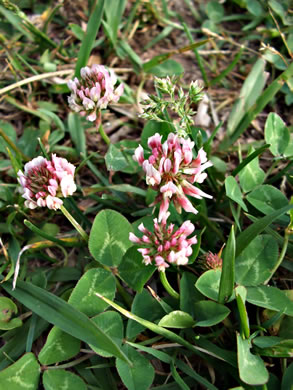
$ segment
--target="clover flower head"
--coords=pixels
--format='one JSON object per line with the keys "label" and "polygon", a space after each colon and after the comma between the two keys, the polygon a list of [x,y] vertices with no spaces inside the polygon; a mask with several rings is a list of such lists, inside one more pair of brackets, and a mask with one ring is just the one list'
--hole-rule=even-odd
{"label": "clover flower head", "polygon": [[186,195],[199,199],[212,197],[193,185],[195,183],[202,183],[208,175],[203,171],[213,164],[207,160],[206,152],[201,148],[198,152],[197,158],[193,159],[192,150],[195,144],[189,138],[185,139],[173,133],[169,134],[167,140],[163,143],[161,142],[162,136],[157,133],[148,139],[148,145],[151,150],[151,154],[148,159],[144,159],[144,151],[141,145],[135,150],[133,159],[141,165],[146,174],[146,183],[150,186],[159,191],[159,195],[156,198],[154,204],[161,202],[158,221],[164,220],[169,207],[170,200],[172,199],[177,210],[180,214],[182,207],[185,211],[195,213],[196,215],[197,211],[189,200]]}
{"label": "clover flower head", "polygon": [[47,207],[54,210],[59,209],[63,203],[62,199],[59,197],[66,197],[72,195],[76,190],[76,186],[74,180],[74,175],[75,167],[64,158],[60,158],[53,154],[51,160],[48,160],[40,155],[24,165],[24,174],[20,169],[18,172],[18,180],[21,186],[20,191],[24,199],[26,199],[25,206],[31,209],[38,207]]}
{"label": "clover flower head", "polygon": [[194,231],[194,225],[189,221],[185,221],[181,226],[181,227],[174,232],[174,224],[169,224],[167,227],[166,220],[160,223],[154,218],[154,232],[149,231],[143,224],[140,224],[138,228],[144,235],[140,238],[132,233],[129,234],[129,240],[138,245],[142,245],[142,247],[137,250],[143,255],[143,261],[146,265],[151,264],[155,265],[159,271],[163,271],[171,265],[169,264],[180,265],[186,265],[188,262],[188,258],[192,253],[192,248],[191,246],[197,242],[196,235],[190,238],[186,238]]}
{"label": "clover flower head", "polygon": [[123,92],[125,85],[121,84],[115,89],[114,89],[117,79],[113,71],[108,71],[104,66],[95,64],[90,67],[85,67],[80,70],[81,77],[80,81],[77,77],[69,81],[67,85],[71,92],[71,94],[68,98],[69,107],[74,111],[79,113],[87,119],[92,122],[97,119],[97,114],[101,109],[105,109],[110,103],[117,103]]}

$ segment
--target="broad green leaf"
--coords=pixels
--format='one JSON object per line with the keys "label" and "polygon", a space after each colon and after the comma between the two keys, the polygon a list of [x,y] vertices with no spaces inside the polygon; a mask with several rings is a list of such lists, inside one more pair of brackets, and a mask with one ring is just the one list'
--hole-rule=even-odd
{"label": "broad green leaf", "polygon": [[244,249],[240,256],[237,257],[235,266],[236,274],[236,283],[246,286],[256,286],[263,283],[271,277],[271,273],[278,260],[278,243],[269,235],[259,235]]}
{"label": "broad green leaf", "polygon": [[156,267],[151,265],[146,266],[142,260],[142,255],[137,251],[137,247],[133,247],[129,248],[123,257],[122,261],[118,267],[118,271],[120,276],[127,284],[131,288],[138,292],[141,292],[145,284],[150,278],[156,269]]}
{"label": "broad green leaf", "polygon": [[7,322],[0,322],[0,329],[3,330],[11,330],[15,328],[21,327],[23,324],[22,320],[19,318],[14,318]]}
{"label": "broad green leaf", "polygon": [[33,353],[27,353],[17,361],[10,366],[4,370],[0,372],[0,385],[2,389],[17,390],[37,390],[38,388],[40,372],[40,368],[36,358]]}
{"label": "broad green leaf", "polygon": [[217,1],[216,1],[213,0],[208,2],[205,8],[206,13],[211,20],[216,23],[221,22],[222,19],[224,15],[224,8],[222,4],[221,4]]}
{"label": "broad green leaf", "polygon": [[270,149],[271,153],[275,156],[279,156],[283,154],[289,143],[290,138],[290,134],[288,129],[283,121],[278,114],[274,113],[270,113],[267,118],[265,125],[265,129],[264,133],[266,142],[271,144]]}
{"label": "broad green leaf", "polygon": [[40,363],[44,365],[48,365],[64,361],[69,359],[75,356],[79,353],[81,341],[74,337],[69,334],[64,332],[60,329],[54,326],[49,333],[45,344],[41,350],[38,356]]}
{"label": "broad green leaf", "polygon": [[133,245],[129,239],[129,234],[132,230],[131,225],[126,218],[116,211],[110,210],[104,210],[97,214],[97,215],[92,226],[89,239],[89,249],[96,261],[108,266],[117,266],[121,263],[122,259],[128,248]]}
{"label": "broad green leaf", "polygon": [[117,357],[128,360],[119,347],[103,332],[84,314],[79,311],[69,304],[53,294],[45,290],[28,283],[22,281],[18,281],[17,288],[12,291],[12,284],[8,282],[3,283],[2,286],[9,294],[31,310],[49,322],[55,325],[67,333],[87,343],[103,349]]}
{"label": "broad green leaf", "polygon": [[264,87],[267,78],[266,74],[264,70],[266,62],[262,59],[258,59],[253,66],[242,87],[240,93],[239,97],[236,101],[233,107],[230,115],[228,119],[227,130],[228,135],[231,135],[239,124],[244,116],[247,112],[253,105],[257,99],[260,95]]}
{"label": "broad green leaf", "polygon": [[234,227],[232,225],[226,248],[224,249],[221,276],[219,290],[219,294],[218,299],[219,303],[223,303],[227,301],[231,296],[233,292],[234,287],[235,275],[235,240]]}
{"label": "broad green leaf", "polygon": [[277,210],[270,214],[258,220],[248,227],[247,229],[240,233],[236,240],[236,257],[238,257],[242,252],[256,236],[260,234],[264,230],[276,219],[281,216],[288,211],[293,208],[293,205],[289,205]]}
{"label": "broad green leaf", "polygon": [[[116,312],[112,311],[107,311],[96,316],[91,319],[98,327],[114,341],[116,342],[119,347],[122,345],[123,334],[124,332],[122,319],[120,315]],[[91,348],[98,354],[104,357],[110,357],[114,355],[105,352],[105,351],[90,345]]]}
{"label": "broad green leaf", "polygon": [[124,154],[120,148],[120,147],[115,144],[110,144],[107,153],[105,157],[106,166],[109,171],[121,171],[127,167],[128,166],[128,162]]}
{"label": "broad green leaf", "polygon": [[258,0],[246,0],[246,2],[247,10],[253,15],[257,17],[263,16],[264,10],[261,4]]}
{"label": "broad green leaf", "polygon": [[86,155],[86,142],[85,133],[84,129],[82,125],[82,120],[80,115],[76,113],[71,112],[68,116],[68,129],[72,140],[75,146],[77,152],[80,157],[80,154],[82,154],[84,158]]}
{"label": "broad green leaf", "polygon": [[96,4],[91,14],[87,25],[87,29],[85,34],[79,51],[76,65],[75,70],[75,76],[80,78],[80,71],[82,67],[86,66],[95,40],[98,32],[103,15],[104,7],[104,0],[99,0]]}
{"label": "broad green leaf", "polygon": [[221,304],[211,301],[204,300],[194,303],[195,314],[195,318],[196,322],[195,326],[202,327],[207,327],[215,325],[219,323],[225,319],[229,315],[230,311],[227,307]]}
{"label": "broad green leaf", "polygon": [[192,327],[195,325],[195,321],[193,319],[189,314],[182,311],[176,310],[177,311],[173,311],[165,316],[161,319],[158,325],[163,327],[172,328],[179,328],[179,329]]}
{"label": "broad green leaf", "polygon": [[[277,357],[282,358],[291,358],[293,354],[293,339],[285,340],[281,338],[272,336],[262,336],[264,337],[259,337],[256,339],[273,339],[271,343],[270,344],[270,340],[266,341],[267,346],[264,346],[265,342],[262,340],[257,340],[254,344],[256,345],[255,350],[259,355],[277,358]],[[279,341],[275,341],[275,339],[279,339]]]}
{"label": "broad green leaf", "polygon": [[283,377],[281,386],[281,390],[293,390],[292,378],[293,376],[293,362],[291,362],[289,366],[287,368],[285,372]]}
{"label": "broad green leaf", "polygon": [[233,176],[228,176],[227,178],[226,176],[225,183],[226,195],[231,199],[241,206],[244,211],[248,211],[248,210],[242,198],[242,194],[238,184],[236,180]]}
{"label": "broad green leaf", "polygon": [[164,77],[168,76],[179,75],[183,73],[184,69],[182,65],[178,62],[172,59],[167,59],[164,63],[154,66],[147,71],[147,73],[150,73],[158,77]]}
{"label": "broad green leaf", "polygon": [[254,355],[250,352],[251,344],[250,340],[243,340],[239,333],[237,336],[237,346],[238,364],[240,379],[245,383],[251,385],[259,385],[267,383],[269,378],[269,374],[266,368],[262,359],[258,356]]}
{"label": "broad green leaf", "polygon": [[247,287],[247,301],[252,304],[265,308],[272,310],[283,312],[289,316],[293,316],[293,303],[282,290],[277,289],[279,288],[268,286],[260,286],[256,287]]}
{"label": "broad green leaf", "polygon": [[106,309],[107,305],[103,302],[97,299],[96,294],[97,292],[110,299],[114,298],[116,289],[116,285],[115,278],[111,272],[101,268],[92,268],[85,273],[78,282],[72,292],[68,301],[72,306],[86,315],[90,317],[98,314]]}
{"label": "broad green leaf", "polygon": [[249,320],[245,304],[247,293],[246,287],[238,285],[235,289],[236,300],[240,319],[241,329],[241,336],[244,335],[247,340],[250,336]]}
{"label": "broad green leaf", "polygon": [[73,373],[69,371],[62,369],[55,370],[46,370],[43,374],[43,383],[45,390],[87,390],[87,387],[84,381],[80,377]]}
{"label": "broad green leaf", "polygon": [[[242,189],[245,193],[250,191],[254,189],[256,187],[262,184],[265,178],[265,172],[261,169],[259,165],[258,156],[255,158],[242,169],[239,174],[239,179]],[[254,152],[256,150],[252,147],[248,156]]]}
{"label": "broad green leaf", "polygon": [[288,201],[285,195],[279,190],[271,185],[261,185],[246,196],[247,201],[251,204],[257,209],[266,215],[270,214],[272,212],[288,205]]}
{"label": "broad green leaf", "polygon": [[18,310],[16,304],[10,299],[6,297],[1,296],[0,299],[0,324],[3,322],[9,322],[13,314],[16,314]]}
{"label": "broad green leaf", "polygon": [[196,288],[200,291],[200,293],[209,298],[215,301],[218,301],[218,296],[220,283],[221,275],[221,270],[219,269],[213,269],[205,272],[200,276],[195,284]]}
{"label": "broad green leaf", "polygon": [[[15,130],[13,126],[8,122],[1,120],[0,121],[0,128],[3,133],[10,139],[12,143],[16,144],[17,140],[17,135]],[[6,147],[9,146],[9,145],[1,135],[1,132],[0,134],[0,152],[6,154],[7,154],[7,150]]]}
{"label": "broad green leaf", "polygon": [[123,350],[128,357],[132,363],[132,367],[120,359],[116,359],[116,367],[120,377],[128,390],[147,390],[151,385],[153,381],[155,373],[153,367],[149,361],[142,355],[129,345],[124,345]]}
{"label": "broad green leaf", "polygon": [[[150,321],[155,321],[161,318],[165,313],[162,308],[160,304],[154,299],[148,291],[144,289],[141,293],[136,294],[132,304],[131,311],[133,313],[140,317],[147,319]],[[134,338],[138,334],[145,329],[143,325],[132,320],[129,320],[127,324],[126,335],[127,339]]]}
{"label": "broad green leaf", "polygon": [[184,272],[180,280],[180,309],[184,312],[188,313],[194,318],[195,314],[194,303],[203,299],[203,295],[195,288],[195,284],[197,280],[197,277],[193,274],[188,272]]}
{"label": "broad green leaf", "polygon": [[137,162],[133,160],[133,157],[135,150],[138,146],[138,145],[137,141],[129,140],[126,139],[116,143],[115,146],[120,149],[124,156],[124,157],[127,162],[127,166],[126,167],[121,169],[122,172],[131,174],[136,173],[141,170],[140,166]]}
{"label": "broad green leaf", "polygon": [[256,337],[252,340],[252,344],[260,348],[265,348],[272,347],[279,344],[283,339],[281,337],[273,336],[259,336],[257,337]]}

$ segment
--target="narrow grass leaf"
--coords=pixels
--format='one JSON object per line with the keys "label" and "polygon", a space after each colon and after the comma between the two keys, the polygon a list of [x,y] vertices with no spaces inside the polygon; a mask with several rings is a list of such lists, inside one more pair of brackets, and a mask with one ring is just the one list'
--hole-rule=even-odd
{"label": "narrow grass leaf", "polygon": [[72,306],[60,298],[43,289],[22,281],[19,281],[16,289],[12,291],[12,284],[8,282],[3,283],[2,286],[8,293],[24,305],[44,319],[60,328],[67,333],[87,343],[92,344],[107,351],[115,356],[120,358],[128,362],[127,358],[118,346],[103,332],[84,314],[77,310]]}
{"label": "narrow grass leaf", "polygon": [[254,238],[267,228],[273,221],[285,213],[293,208],[293,205],[289,205],[277,210],[270,214],[262,218],[255,222],[246,229],[237,237],[236,242],[236,257],[238,257]]}
{"label": "narrow grass leaf", "polygon": [[235,241],[234,226],[232,226],[230,234],[228,240],[227,245],[224,251],[223,256],[222,270],[220,282],[219,293],[218,299],[219,303],[223,303],[227,301],[231,296],[233,292],[235,279],[235,250],[236,252]]}
{"label": "narrow grass leaf", "polygon": [[104,10],[104,4],[105,0],[98,0],[90,17],[87,26],[87,30],[83,39],[81,45],[78,55],[75,71],[75,76],[79,78],[81,68],[86,66],[92,49],[93,44],[95,41],[101,22]]}

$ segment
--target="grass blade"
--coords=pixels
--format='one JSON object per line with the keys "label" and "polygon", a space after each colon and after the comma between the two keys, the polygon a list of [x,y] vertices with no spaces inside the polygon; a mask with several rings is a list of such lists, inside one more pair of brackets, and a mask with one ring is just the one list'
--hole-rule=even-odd
{"label": "grass blade", "polygon": [[58,327],[67,333],[87,343],[102,349],[129,363],[127,356],[123,353],[116,343],[91,321],[88,317],[60,298],[49,292],[32,284],[22,281],[18,281],[17,289],[13,290],[11,282],[6,282],[2,284],[2,287],[12,296],[35,313],[47,321]]}
{"label": "grass blade", "polygon": [[256,222],[251,225],[238,236],[236,240],[236,257],[240,255],[242,252],[254,238],[267,228],[273,221],[285,213],[293,208],[293,205],[289,205],[277,210],[270,214],[260,219]]}
{"label": "grass blade", "polygon": [[78,56],[75,71],[75,76],[78,77],[80,76],[80,69],[85,66],[86,66],[91,52],[92,48],[94,42],[101,23],[102,18],[104,9],[104,0],[98,0],[94,9],[89,19],[88,23],[87,30],[83,39]]}
{"label": "grass blade", "polygon": [[235,276],[235,241],[234,226],[232,226],[230,234],[228,239],[227,246],[224,251],[223,258],[222,270],[220,282],[219,292],[218,299],[219,303],[225,303],[233,293]]}

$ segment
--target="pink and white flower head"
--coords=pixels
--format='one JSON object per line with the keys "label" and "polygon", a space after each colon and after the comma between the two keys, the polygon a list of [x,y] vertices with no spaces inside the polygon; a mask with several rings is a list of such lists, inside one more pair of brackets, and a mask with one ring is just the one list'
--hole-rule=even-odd
{"label": "pink and white flower head", "polygon": [[69,81],[67,85],[71,91],[71,94],[68,98],[69,107],[74,111],[80,113],[80,115],[85,116],[88,120],[92,122],[96,120],[98,111],[106,108],[108,104],[117,102],[123,93],[124,85],[120,84],[115,90],[114,86],[118,80],[113,71],[108,71],[104,66],[95,64],[90,67],[85,67],[80,70],[81,80],[75,77],[74,79]]}
{"label": "pink and white flower head", "polygon": [[38,207],[47,207],[54,210],[59,209],[63,203],[62,199],[59,197],[66,197],[72,195],[76,190],[76,186],[74,180],[75,167],[64,158],[60,158],[53,154],[51,160],[48,160],[41,156],[35,158],[29,162],[24,167],[24,174],[20,169],[18,173],[18,180],[21,186],[20,192],[22,193],[22,197],[26,199],[25,206],[31,209]]}
{"label": "pink and white flower head", "polygon": [[148,139],[148,145],[151,150],[151,156],[147,159],[144,158],[144,151],[141,145],[135,150],[133,159],[141,165],[146,174],[146,183],[160,192],[153,204],[160,203],[159,222],[165,219],[171,199],[172,199],[177,210],[180,214],[182,207],[185,211],[195,213],[196,215],[197,211],[189,200],[186,195],[199,199],[212,197],[193,185],[195,183],[202,183],[208,175],[203,171],[213,164],[207,160],[206,152],[201,148],[198,153],[197,157],[193,160],[192,151],[194,144],[190,139],[186,139],[179,137],[173,133],[169,133],[167,141],[161,143],[162,136],[157,133]]}
{"label": "pink and white flower head", "polygon": [[129,240],[138,245],[142,245],[142,247],[137,250],[143,255],[143,261],[146,265],[151,264],[155,265],[159,271],[163,271],[171,265],[169,264],[180,265],[186,265],[188,262],[188,258],[192,253],[192,248],[191,246],[197,242],[196,235],[190,238],[186,238],[194,231],[194,225],[189,221],[185,221],[181,226],[181,227],[174,232],[174,223],[167,226],[166,221],[159,223],[157,219],[154,219],[154,233],[145,228],[144,224],[140,224],[138,228],[144,235],[140,238],[131,233],[129,235]]}

